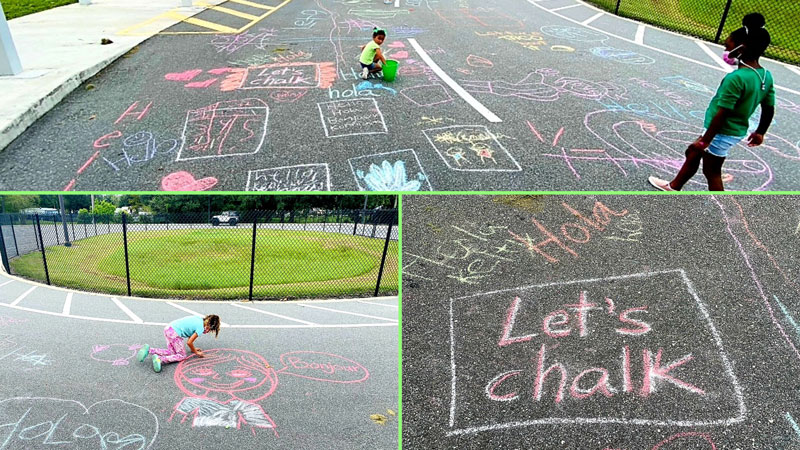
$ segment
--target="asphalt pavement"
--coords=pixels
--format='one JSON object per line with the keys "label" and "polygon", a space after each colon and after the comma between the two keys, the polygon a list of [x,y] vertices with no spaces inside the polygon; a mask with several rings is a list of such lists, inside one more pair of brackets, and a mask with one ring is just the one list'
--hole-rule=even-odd
{"label": "asphalt pavement", "polygon": [[[397,316],[397,298],[387,297],[355,300],[277,303],[163,301],[93,295],[34,284],[0,274],[0,449],[88,448],[156,449],[161,448],[332,448],[396,449],[398,431]],[[218,339],[204,334],[195,343],[207,356],[201,360],[195,356],[180,363],[165,365],[161,373],[154,373],[149,359],[143,364],[135,360],[135,352],[144,344],[164,348],[163,328],[169,321],[188,315],[218,314],[224,322]]]}
{"label": "asphalt pavement", "polygon": [[800,200],[787,196],[413,196],[404,198],[403,299],[403,429],[403,449],[468,448],[627,450],[642,449],[800,449],[800,384],[800,278],[796,251],[800,237]]}
{"label": "asphalt pavement", "polygon": [[[610,15],[575,0],[498,0],[487,4],[470,0],[399,0],[389,5],[371,0],[291,0],[262,19],[254,20],[278,4],[231,0],[166,29],[83,84],[0,153],[0,189],[29,190],[389,190],[648,190],[647,176],[671,177],[681,164],[685,147],[702,132],[702,116],[726,69],[719,65],[722,48]],[[798,188],[800,76],[795,68],[764,60],[776,79],[778,102],[775,120],[764,147],[737,146],[723,167],[725,185],[732,190],[793,190]],[[365,81],[357,77],[359,47],[369,41],[374,26],[386,29],[385,54],[399,62],[399,74],[392,83],[375,76]],[[701,174],[686,189],[706,189]]]}

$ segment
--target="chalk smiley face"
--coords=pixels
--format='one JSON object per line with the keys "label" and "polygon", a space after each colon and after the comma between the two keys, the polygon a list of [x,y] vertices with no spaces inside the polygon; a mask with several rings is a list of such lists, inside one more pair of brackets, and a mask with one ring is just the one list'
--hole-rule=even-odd
{"label": "chalk smiley face", "polygon": [[230,349],[212,349],[204,352],[205,358],[192,357],[181,362],[175,372],[174,379],[179,388],[188,396],[197,397],[246,400],[254,402],[267,397],[275,390],[278,384],[277,374],[263,357],[254,353],[242,350]]}

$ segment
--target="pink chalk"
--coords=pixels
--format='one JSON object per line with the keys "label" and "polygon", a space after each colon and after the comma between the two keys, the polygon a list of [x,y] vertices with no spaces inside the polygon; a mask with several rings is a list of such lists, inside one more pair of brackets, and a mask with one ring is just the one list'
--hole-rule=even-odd
{"label": "pink chalk", "polygon": [[162,190],[167,191],[204,191],[213,188],[219,181],[213,177],[208,177],[198,180],[197,181],[191,173],[184,171],[180,171],[169,174],[162,179]]}

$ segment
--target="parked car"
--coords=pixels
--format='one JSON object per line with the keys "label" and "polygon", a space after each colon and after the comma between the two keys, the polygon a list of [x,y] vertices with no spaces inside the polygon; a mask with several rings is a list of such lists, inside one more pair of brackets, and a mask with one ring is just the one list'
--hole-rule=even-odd
{"label": "parked car", "polygon": [[211,222],[213,226],[225,225],[234,226],[239,222],[239,214],[235,211],[225,211],[220,214],[212,217]]}

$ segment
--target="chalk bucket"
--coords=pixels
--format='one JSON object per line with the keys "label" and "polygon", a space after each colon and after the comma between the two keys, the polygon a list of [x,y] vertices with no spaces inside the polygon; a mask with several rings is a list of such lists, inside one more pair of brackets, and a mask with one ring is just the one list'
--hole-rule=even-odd
{"label": "chalk bucket", "polygon": [[384,81],[390,82],[394,80],[396,76],[398,68],[398,61],[389,59],[387,59],[385,64],[384,64],[382,69]]}

